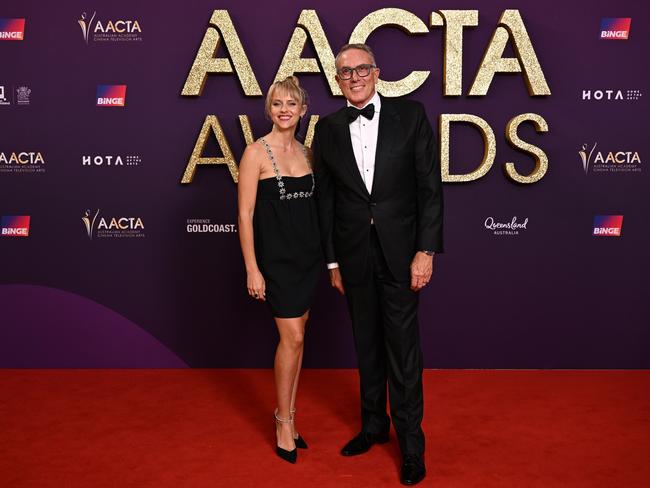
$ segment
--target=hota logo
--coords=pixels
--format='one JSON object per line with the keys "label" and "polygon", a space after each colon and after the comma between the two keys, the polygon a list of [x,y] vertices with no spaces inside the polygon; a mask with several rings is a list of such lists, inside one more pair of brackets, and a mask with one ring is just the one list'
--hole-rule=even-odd
{"label": "hota logo", "polygon": [[97,106],[106,107],[125,107],[127,85],[98,85],[96,94]]}
{"label": "hota logo", "polygon": [[98,238],[141,238],[145,237],[144,230],[144,224],[141,217],[104,217],[100,216],[100,208],[93,212],[91,209],[87,209],[81,219],[83,223],[89,239]]}
{"label": "hota logo", "polygon": [[0,41],[6,40],[9,41],[20,41],[24,40],[25,21],[24,17],[19,19],[0,19]]}
{"label": "hota logo", "polygon": [[597,89],[593,90],[589,89],[582,89],[582,101],[637,101],[642,97],[643,93],[640,89]]}
{"label": "hota logo", "polygon": [[81,29],[84,41],[89,45],[89,41],[96,42],[138,42],[142,41],[142,31],[138,19],[96,19],[96,12],[93,12],[90,16],[87,12],[83,12],[77,21]]}
{"label": "hota logo", "polygon": [[111,155],[108,154],[104,155],[82,155],[82,166],[105,166],[135,167],[142,163],[142,158],[138,155]]}

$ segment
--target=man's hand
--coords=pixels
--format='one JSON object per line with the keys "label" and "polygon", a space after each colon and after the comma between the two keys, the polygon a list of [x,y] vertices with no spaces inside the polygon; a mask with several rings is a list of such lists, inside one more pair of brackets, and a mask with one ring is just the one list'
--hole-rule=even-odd
{"label": "man's hand", "polygon": [[341,294],[345,293],[342,279],[341,274],[339,268],[334,268],[329,270],[330,278],[332,287],[336,288]]}
{"label": "man's hand", "polygon": [[428,283],[431,278],[433,269],[433,256],[430,256],[423,252],[418,251],[415,255],[410,267],[411,271],[411,289],[414,291],[419,291]]}

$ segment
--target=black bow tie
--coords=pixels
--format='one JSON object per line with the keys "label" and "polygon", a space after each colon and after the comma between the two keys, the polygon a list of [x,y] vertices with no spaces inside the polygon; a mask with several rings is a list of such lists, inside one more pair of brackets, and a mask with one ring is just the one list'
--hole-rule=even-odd
{"label": "black bow tie", "polygon": [[371,103],[362,109],[357,109],[356,107],[350,106],[347,107],[347,116],[350,123],[354,121],[361,115],[369,120],[373,119],[375,113],[375,109],[374,104]]}

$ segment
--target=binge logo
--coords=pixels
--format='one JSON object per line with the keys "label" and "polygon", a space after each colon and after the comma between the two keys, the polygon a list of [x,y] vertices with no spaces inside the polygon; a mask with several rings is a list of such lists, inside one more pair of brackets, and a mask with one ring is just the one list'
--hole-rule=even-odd
{"label": "binge logo", "polygon": [[0,231],[2,237],[29,237],[30,220],[30,216],[1,216]]}
{"label": "binge logo", "polygon": [[124,107],[125,105],[127,85],[97,85],[97,106],[106,107]]}
{"label": "binge logo", "polygon": [[594,217],[593,228],[593,236],[606,236],[617,237],[621,236],[623,220],[623,215],[599,215]]}
{"label": "binge logo", "polygon": [[600,39],[611,40],[628,40],[631,22],[631,18],[604,18],[601,20]]}
{"label": "binge logo", "polygon": [[22,41],[24,38],[25,18],[19,19],[0,19],[0,40],[17,41]]}

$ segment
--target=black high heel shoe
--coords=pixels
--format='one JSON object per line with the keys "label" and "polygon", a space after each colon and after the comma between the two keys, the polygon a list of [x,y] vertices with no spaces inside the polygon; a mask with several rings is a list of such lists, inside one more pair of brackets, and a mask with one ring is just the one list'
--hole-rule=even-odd
{"label": "black high heel shoe", "polygon": [[[282,448],[276,445],[276,454],[282,459],[293,464],[295,464],[297,460],[297,447],[290,451]],[[277,423],[289,423],[293,422],[293,417],[283,418],[278,416],[278,409],[275,409],[274,416]]]}
{"label": "black high heel shoe", "polygon": [[[297,437],[294,437],[294,441],[296,446],[296,448],[303,449],[308,449],[308,446],[305,440],[299,435],[301,434],[297,434]],[[291,413],[292,421],[295,417],[296,409],[295,408],[290,410],[290,415]]]}

